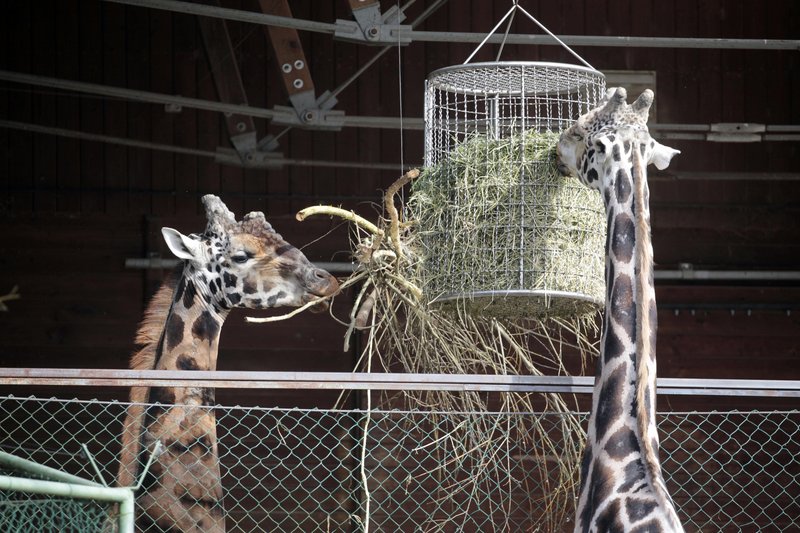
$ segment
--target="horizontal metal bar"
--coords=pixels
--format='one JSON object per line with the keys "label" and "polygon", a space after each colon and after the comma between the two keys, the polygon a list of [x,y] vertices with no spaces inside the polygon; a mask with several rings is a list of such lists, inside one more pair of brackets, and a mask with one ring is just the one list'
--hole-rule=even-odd
{"label": "horizontal metal bar", "polygon": [[[52,369],[0,368],[0,385],[106,386],[110,387],[165,386],[264,389],[431,390],[516,392],[539,392],[592,393],[595,378],[587,376],[541,376],[371,373],[196,371],[79,369]],[[678,395],[800,397],[800,381],[786,380],[739,380],[658,378],[658,394]]]}
{"label": "horizontal metal bar", "polygon": [[[188,108],[225,113],[230,113],[259,118],[272,119],[276,115],[275,111],[269,109],[191,98],[105,85],[0,70],[0,80],[15,83],[46,87],[155,104],[173,104]],[[424,130],[424,120],[418,117],[358,116],[344,115],[343,126],[348,127],[415,130]],[[662,136],[667,135],[689,139],[704,140],[715,124],[692,124],[654,123],[649,125],[650,129]],[[800,132],[800,125],[765,125],[767,132],[775,132],[774,137],[793,137],[789,133]],[[294,160],[297,165],[303,164],[303,160]],[[309,160],[310,164],[318,162]],[[144,141],[131,141],[139,143]]]}
{"label": "horizontal metal bar", "polygon": [[79,499],[124,503],[127,499],[133,501],[133,494],[130,489],[113,487],[91,486],[69,483],[8,476],[0,476],[0,489],[6,491],[13,491],[26,492]]}
{"label": "horizontal metal bar", "polygon": [[203,16],[267,26],[272,26],[332,34],[336,31],[337,26],[334,24],[254,12],[176,0],[104,0],[108,2],[193,15]]}
{"label": "horizontal metal bar", "polygon": [[23,84],[39,86],[119,98],[127,100],[161,104],[171,104],[189,108],[243,115],[259,118],[271,119],[277,114],[272,110],[243,105],[225,103],[159,93],[63,79],[0,70],[0,80]]}
{"label": "horizontal metal bar", "polygon": [[95,487],[102,487],[103,485],[35,462],[17,456],[0,450],[0,465],[12,470],[25,472],[54,481],[65,483]]}
{"label": "horizontal metal bar", "polygon": [[[559,35],[560,40],[569,45],[592,47],[664,48],[719,49],[758,50],[800,50],[800,40],[762,39],[731,39],[709,38],[614,36]],[[486,37],[483,33],[440,31],[398,30],[400,39],[409,39],[414,42],[479,43]],[[518,45],[546,45],[553,46],[560,45],[547,35],[533,34],[510,34],[506,35],[493,35],[486,41],[490,43],[502,43]]]}
{"label": "horizontal metal bar", "polygon": [[800,271],[769,271],[747,270],[706,270],[681,269],[677,270],[654,270],[654,279],[659,280],[720,280],[743,281],[795,281],[800,280]]}
{"label": "horizontal metal bar", "polygon": [[[667,37],[600,36],[559,35],[562,42],[568,45],[580,46],[662,48],[735,49],[766,50],[800,50],[800,40],[762,39],[734,39]],[[277,26],[330,34],[334,34],[337,28],[335,24],[265,14],[172,0],[105,0],[111,2],[188,14],[198,15],[269,26]],[[394,37],[413,42],[478,43],[487,38],[485,33],[442,31],[399,30],[393,31]],[[506,35],[496,34],[489,36],[486,42],[525,45],[539,45],[562,46],[549,35],[529,34],[512,34]]]}
{"label": "horizontal metal bar", "polygon": [[[243,163],[238,157],[230,157],[221,161],[219,152],[142,141],[100,134],[91,133],[14,121],[0,120],[0,128],[10,129],[32,133],[43,134],[88,141],[172,153],[176,154],[210,158],[228,164],[247,167],[252,165]],[[382,163],[351,161],[312,160],[302,159],[291,159],[280,157],[269,160],[273,166],[289,166],[362,169],[371,170],[391,170],[403,174],[402,166],[398,163]]]}

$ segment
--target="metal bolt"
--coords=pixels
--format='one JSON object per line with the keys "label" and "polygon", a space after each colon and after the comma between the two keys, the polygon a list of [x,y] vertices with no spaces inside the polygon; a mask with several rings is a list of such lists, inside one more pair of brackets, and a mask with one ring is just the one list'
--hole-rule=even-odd
{"label": "metal bolt", "polygon": [[288,73],[291,72],[292,69],[292,65],[289,63],[284,63],[281,67],[284,73]]}
{"label": "metal bolt", "polygon": [[303,114],[302,118],[304,122],[308,123],[313,122],[316,118],[316,113],[312,111],[307,111]]}
{"label": "metal bolt", "polygon": [[245,131],[247,127],[246,123],[242,122],[238,122],[237,121],[236,126],[237,131],[242,132],[244,132]]}
{"label": "metal bolt", "polygon": [[366,38],[370,40],[377,40],[379,36],[380,31],[379,27],[375,26],[369,27],[366,33]]}
{"label": "metal bolt", "polygon": [[294,68],[299,70],[304,68],[305,65],[303,60],[302,60],[299,59],[294,62]]}
{"label": "metal bolt", "polygon": [[297,89],[303,88],[304,84],[303,80],[298,78],[293,81],[293,86]]}

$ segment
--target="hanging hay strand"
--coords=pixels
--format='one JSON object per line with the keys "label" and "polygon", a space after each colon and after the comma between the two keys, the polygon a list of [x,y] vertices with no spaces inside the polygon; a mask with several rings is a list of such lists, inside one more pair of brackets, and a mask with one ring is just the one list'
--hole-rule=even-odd
{"label": "hanging hay strand", "polygon": [[410,205],[410,218],[418,222],[418,238],[424,267],[420,271],[422,289],[445,306],[461,305],[467,312],[525,318],[584,316],[593,314],[602,303],[605,291],[603,245],[605,237],[605,217],[601,197],[575,180],[562,177],[556,168],[555,149],[559,134],[551,132],[525,131],[500,138],[476,134],[456,146],[438,163],[426,169],[414,184]]}
{"label": "hanging hay strand", "polygon": [[[300,219],[316,214],[340,216],[353,223],[353,255],[359,267],[343,285],[362,284],[350,314],[346,348],[357,330],[362,331],[362,354],[355,370],[381,372],[523,375],[567,375],[564,362],[569,353],[584,358],[597,352],[595,315],[588,314],[522,320],[466,312],[460,307],[447,308],[431,303],[431,294],[422,289],[426,281],[418,220],[400,222],[393,200],[394,193],[417,174],[411,172],[388,190],[385,201],[388,218],[373,224],[348,211],[324,206],[309,208],[297,215]],[[448,413],[451,429],[448,434],[418,445],[428,453],[442,453],[438,443],[457,443],[461,481],[455,487],[443,483],[436,492],[441,500],[464,498],[469,491],[486,490],[491,481],[504,480],[508,487],[516,486],[518,473],[509,472],[505,451],[515,448],[531,458],[527,480],[534,478],[545,495],[531,507],[547,509],[537,520],[543,531],[558,530],[571,515],[577,487],[577,472],[584,433],[575,414],[575,398],[558,394],[528,393],[480,393],[472,391],[404,391],[399,398],[384,393],[376,404],[386,407],[401,407]],[[500,422],[501,418],[484,416],[487,411],[530,414]],[[429,474],[443,477],[457,465],[443,463]],[[414,188],[415,199],[425,189],[424,184]],[[533,413],[550,413],[547,422]]]}

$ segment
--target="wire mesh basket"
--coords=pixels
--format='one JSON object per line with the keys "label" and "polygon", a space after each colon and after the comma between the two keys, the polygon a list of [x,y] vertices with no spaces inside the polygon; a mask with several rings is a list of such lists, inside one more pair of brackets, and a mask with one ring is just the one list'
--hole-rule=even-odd
{"label": "wire mesh basket", "polygon": [[594,312],[604,300],[604,264],[605,214],[600,197],[573,178],[559,176],[554,158],[558,134],[599,103],[605,92],[605,76],[592,68],[556,63],[526,62],[491,62],[449,67],[433,71],[426,83],[425,114],[425,170],[413,187],[409,216],[418,222],[418,233],[423,260],[420,277],[428,298],[440,304],[462,306],[471,311],[499,316],[574,317]]}

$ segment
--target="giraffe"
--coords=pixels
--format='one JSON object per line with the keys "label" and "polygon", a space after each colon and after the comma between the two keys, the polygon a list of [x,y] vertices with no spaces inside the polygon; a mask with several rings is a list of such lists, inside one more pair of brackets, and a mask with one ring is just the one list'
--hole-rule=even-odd
{"label": "giraffe", "polygon": [[[261,212],[248,213],[240,223],[217,196],[207,195],[202,198],[208,221],[205,233],[186,236],[171,228],[162,228],[162,233],[169,248],[182,262],[154,296],[147,309],[136,339],[141,348],[130,358],[132,369],[216,370],[221,327],[231,308],[241,307],[261,309],[282,306],[300,306],[320,296],[330,296],[338,290],[338,281],[326,271],[315,268],[300,251],[288,243],[271,227]],[[158,441],[161,447],[137,495],[137,527],[142,531],[168,531],[178,533],[221,533],[225,531],[215,418],[213,389],[186,387],[131,387],[131,403],[123,427],[121,459],[117,481],[120,486],[131,486],[145,459],[143,450],[152,450]],[[320,303],[311,309],[324,310],[328,304]],[[157,404],[146,408],[140,405],[145,402]]]}
{"label": "giraffe", "polygon": [[677,151],[651,139],[646,123],[654,92],[646,89],[633,104],[627,105],[625,88],[610,89],[601,105],[581,117],[561,135],[557,146],[559,171],[564,175],[576,176],[586,185],[599,191],[604,201],[607,216],[606,273],[607,289],[603,329],[586,444],[581,465],[581,485],[574,532],[639,532],[662,533],[683,531],[664,481],[658,456],[659,444],[655,421],[656,367],[655,349],[657,313],[653,280],[653,252],[650,233],[649,192],[646,169],[649,162],[664,170]]}

